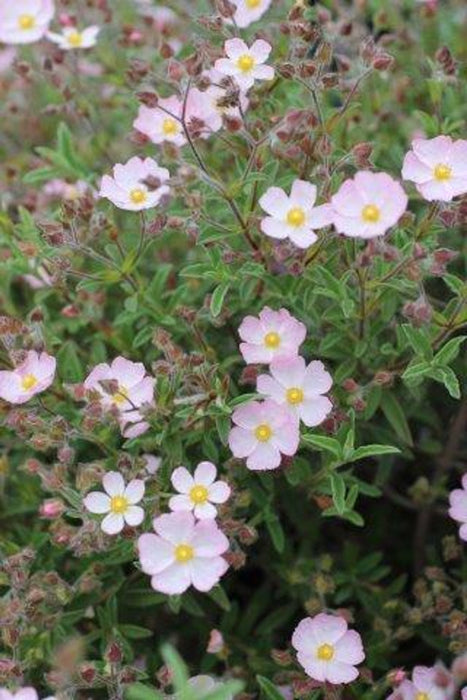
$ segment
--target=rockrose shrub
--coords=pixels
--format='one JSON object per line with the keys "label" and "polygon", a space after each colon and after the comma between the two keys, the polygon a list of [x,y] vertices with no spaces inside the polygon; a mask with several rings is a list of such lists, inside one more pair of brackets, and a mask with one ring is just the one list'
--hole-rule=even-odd
{"label": "rockrose shrub", "polygon": [[155,0],[0,0],[0,434],[0,700],[255,700],[458,700],[467,698],[467,593],[462,545],[467,539],[467,403],[465,397],[467,178],[467,6],[464,0],[168,0],[162,6]]}

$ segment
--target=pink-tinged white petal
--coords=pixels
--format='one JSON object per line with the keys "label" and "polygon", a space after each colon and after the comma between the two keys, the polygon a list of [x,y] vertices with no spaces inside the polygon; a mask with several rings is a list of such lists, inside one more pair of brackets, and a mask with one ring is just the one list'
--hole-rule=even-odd
{"label": "pink-tinged white petal", "polygon": [[305,373],[304,378],[306,389],[306,396],[315,396],[326,393],[332,388],[332,377],[326,370],[322,362],[320,361],[311,361],[307,367]]}
{"label": "pink-tinged white petal", "polygon": [[145,533],[139,537],[137,543],[140,562],[142,569],[146,574],[153,575],[158,573],[173,564],[175,560],[174,547],[171,543],[152,533]]}
{"label": "pink-tinged white petal", "polygon": [[257,392],[267,397],[271,398],[278,403],[284,403],[286,400],[286,391],[285,386],[269,375],[262,374],[257,377]]}
{"label": "pink-tinged white petal", "polygon": [[171,476],[171,482],[174,487],[179,493],[184,494],[188,494],[195,484],[193,478],[189,472],[185,467],[179,467],[174,470]]}
{"label": "pink-tinged white petal", "polygon": [[145,486],[144,481],[139,479],[135,479],[130,481],[126,488],[124,493],[125,497],[128,501],[132,505],[137,503],[143,498],[145,490]]}
{"label": "pink-tinged white petal", "polygon": [[282,221],[275,219],[271,217],[266,217],[261,220],[260,224],[260,228],[263,233],[268,236],[277,240],[282,240],[286,239],[289,235],[289,227]]}
{"label": "pink-tinged white petal", "polygon": [[119,356],[112,361],[111,368],[112,374],[118,382],[128,388],[130,388],[139,383],[145,377],[146,371],[144,366],[142,363],[130,361],[123,357]]}
{"label": "pink-tinged white petal", "polygon": [[234,38],[226,41],[224,45],[224,50],[229,59],[234,60],[238,59],[242,55],[249,53],[249,48],[246,43],[242,40],[238,38]]}
{"label": "pink-tinged white petal", "polygon": [[252,453],[248,456],[246,463],[249,470],[260,471],[274,469],[279,467],[281,462],[281,454],[278,448],[277,448],[270,442],[260,443],[262,442],[257,442],[256,446]]}
{"label": "pink-tinged white petal", "polygon": [[173,511],[193,511],[193,502],[189,496],[185,494],[178,494],[169,498],[169,508]]}
{"label": "pink-tinged white petal", "polygon": [[279,449],[281,453],[292,457],[298,450],[300,438],[298,422],[294,418],[291,412],[287,422],[278,430],[274,434],[271,440],[272,444]]}
{"label": "pink-tinged white petal", "polygon": [[298,411],[301,419],[306,426],[311,427],[319,425],[322,423],[332,410],[333,406],[331,402],[327,397],[322,396],[318,396],[305,401],[299,406]]}
{"label": "pink-tinged white petal", "polygon": [[291,206],[289,198],[281,188],[275,187],[270,187],[262,196],[259,200],[259,204],[265,212],[273,216],[281,219],[285,218]]}
{"label": "pink-tinged white petal", "polygon": [[231,494],[231,490],[229,486],[226,482],[221,481],[217,481],[210,486],[209,491],[209,499],[212,503],[221,504],[226,502],[229,498]]}
{"label": "pink-tinged white petal", "polygon": [[181,564],[174,562],[173,564],[151,577],[151,585],[154,590],[170,595],[180,594],[187,590],[191,584],[191,564]]}
{"label": "pink-tinged white petal", "polygon": [[123,496],[125,491],[125,483],[122,475],[118,472],[113,471],[105,474],[103,478],[103,486],[108,495],[112,497],[117,496]]}
{"label": "pink-tinged white petal", "polygon": [[353,630],[347,630],[343,636],[335,643],[334,649],[336,660],[348,664],[359,664],[365,659],[365,655],[360,634]]}
{"label": "pink-tinged white petal", "polygon": [[249,50],[252,56],[256,59],[258,63],[264,63],[268,59],[272,49],[272,46],[266,41],[261,39],[257,39],[251,46]]}
{"label": "pink-tinged white petal", "polygon": [[191,574],[193,586],[199,591],[206,592],[212,589],[217,584],[228,568],[228,564],[221,556],[209,559],[195,559],[192,564],[191,569]]}
{"label": "pink-tinged white petal", "polygon": [[110,512],[103,520],[101,524],[101,528],[106,534],[111,535],[118,534],[123,528],[125,523],[123,515]]}
{"label": "pink-tinged white petal", "polygon": [[298,247],[304,249],[308,248],[312,245],[318,240],[318,237],[311,229],[304,227],[300,228],[289,228],[288,232],[288,236],[291,241]]}
{"label": "pink-tinged white petal", "polygon": [[124,519],[127,525],[134,527],[138,526],[143,522],[144,518],[144,510],[139,506],[134,505],[130,505],[126,510],[124,514]]}
{"label": "pink-tinged white petal", "polygon": [[273,80],[275,73],[274,68],[270,66],[266,65],[258,65],[253,69],[252,75],[255,79],[269,81]]}
{"label": "pink-tinged white petal", "polygon": [[196,484],[200,484],[207,487],[211,485],[214,481],[217,475],[217,471],[215,465],[209,462],[205,461],[199,464],[196,469],[194,475],[194,481]]}
{"label": "pink-tinged white petal", "polygon": [[154,519],[153,523],[156,533],[166,540],[175,545],[182,543],[190,543],[194,533],[195,519],[191,513],[179,512],[167,514],[162,515]]}
{"label": "pink-tinged white petal", "polygon": [[218,527],[214,520],[202,520],[196,523],[191,543],[197,557],[209,558],[218,556],[226,552],[229,547],[229,541],[222,531]]}
{"label": "pink-tinged white petal", "polygon": [[12,697],[16,700],[38,700],[38,695],[35,689],[31,687],[25,687],[27,688],[22,688],[15,693]]}
{"label": "pink-tinged white petal", "polygon": [[358,669],[349,664],[332,660],[334,661],[326,666],[325,670],[326,680],[330,683],[335,684],[350,683],[358,677],[359,673]]}
{"label": "pink-tinged white petal", "polygon": [[102,514],[110,512],[110,500],[109,496],[101,492],[90,492],[83,500],[83,504],[88,511],[95,514]]}
{"label": "pink-tinged white petal", "polygon": [[195,505],[193,509],[193,513],[198,520],[210,520],[215,519],[217,515],[217,511],[216,507],[209,502],[204,503]]}
{"label": "pink-tinged white petal", "polygon": [[270,366],[270,372],[275,379],[285,387],[291,387],[296,386],[301,387],[304,381],[306,370],[306,365],[305,360],[300,356],[290,358],[286,358],[273,360]]}
{"label": "pink-tinged white petal", "polygon": [[234,456],[241,459],[250,455],[256,447],[257,441],[252,431],[239,427],[235,427],[230,431],[228,440],[229,442],[229,446]]}
{"label": "pink-tinged white petal", "polygon": [[346,621],[343,617],[331,615],[324,613],[320,613],[313,618],[313,627],[315,638],[319,644],[327,643],[330,644],[334,644],[343,637],[347,630],[348,626]]}

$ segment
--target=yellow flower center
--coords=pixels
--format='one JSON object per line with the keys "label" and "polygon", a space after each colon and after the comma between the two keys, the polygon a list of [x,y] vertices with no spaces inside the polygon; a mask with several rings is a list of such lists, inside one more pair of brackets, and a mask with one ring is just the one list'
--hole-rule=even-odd
{"label": "yellow flower center", "polygon": [[334,654],[334,650],[333,646],[325,643],[318,647],[316,655],[319,660],[324,661],[329,661],[333,658]]}
{"label": "yellow flower center", "polygon": [[119,385],[118,390],[113,396],[112,399],[113,399],[113,403],[119,405],[125,402],[128,398],[128,390],[123,385]]}
{"label": "yellow flower center", "polygon": [[115,496],[111,498],[110,507],[110,511],[114,514],[124,514],[127,509],[129,504],[127,499],[123,496]]}
{"label": "yellow flower center", "polygon": [[293,207],[295,208],[290,209],[287,215],[287,223],[292,226],[299,227],[303,225],[305,221],[305,214],[302,208],[298,207]]}
{"label": "yellow flower center", "polygon": [[136,204],[141,204],[145,202],[147,198],[147,194],[144,190],[139,188],[136,188],[130,191],[130,198],[133,203]]}
{"label": "yellow flower center", "polygon": [[303,402],[304,396],[302,389],[295,387],[288,389],[286,395],[288,403],[294,405],[298,404]]}
{"label": "yellow flower center", "polygon": [[162,124],[162,130],[164,134],[168,136],[172,136],[174,135],[178,132],[179,128],[177,123],[174,119],[170,118],[165,118]]}
{"label": "yellow flower center", "polygon": [[201,485],[197,485],[192,488],[190,492],[190,498],[194,504],[201,504],[205,503],[208,499],[208,491],[206,487]]}
{"label": "yellow flower center", "polygon": [[370,223],[377,223],[380,218],[380,209],[376,205],[372,204],[368,204],[363,208],[362,213],[362,217],[365,222]]}
{"label": "yellow flower center", "polygon": [[29,14],[21,14],[18,19],[18,25],[20,29],[25,30],[29,30],[34,28],[36,23],[34,16]]}
{"label": "yellow flower center", "polygon": [[191,560],[194,556],[194,550],[190,545],[186,544],[181,544],[176,547],[175,552],[175,557],[177,561],[181,563],[185,563]]}
{"label": "yellow flower center", "polygon": [[280,343],[280,336],[275,332],[270,332],[265,335],[264,339],[264,343],[266,347],[270,349],[274,349],[278,347]]}
{"label": "yellow flower center", "polygon": [[450,179],[452,175],[452,169],[448,165],[439,163],[435,166],[434,171],[434,176],[436,180],[441,181],[445,181]]}
{"label": "yellow flower center", "polygon": [[22,378],[21,383],[21,385],[23,389],[23,390],[27,391],[33,388],[38,382],[37,378],[33,375],[31,374],[27,374]]}
{"label": "yellow flower center", "polygon": [[423,692],[418,692],[415,697],[415,700],[429,700],[429,696],[427,693]]}
{"label": "yellow flower center", "polygon": [[82,45],[83,38],[81,33],[77,31],[73,31],[68,34],[67,39],[68,43],[73,47],[78,47]]}
{"label": "yellow flower center", "polygon": [[260,6],[262,0],[246,0],[246,2],[245,3],[248,9],[254,9]]}
{"label": "yellow flower center", "polygon": [[268,424],[260,424],[255,430],[255,436],[258,441],[262,442],[266,442],[270,439],[272,435],[272,431]]}
{"label": "yellow flower center", "polygon": [[252,56],[248,54],[244,54],[237,59],[237,66],[241,71],[245,73],[251,71],[255,64],[255,60]]}

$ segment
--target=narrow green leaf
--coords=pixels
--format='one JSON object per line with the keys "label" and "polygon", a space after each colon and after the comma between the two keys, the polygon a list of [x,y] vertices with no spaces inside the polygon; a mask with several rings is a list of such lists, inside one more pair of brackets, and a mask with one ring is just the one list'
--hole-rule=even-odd
{"label": "narrow green leaf", "polygon": [[408,423],[403,410],[399,402],[394,393],[387,391],[389,392],[384,393],[381,402],[381,408],[386,418],[401,440],[411,446],[413,445],[413,441]]}

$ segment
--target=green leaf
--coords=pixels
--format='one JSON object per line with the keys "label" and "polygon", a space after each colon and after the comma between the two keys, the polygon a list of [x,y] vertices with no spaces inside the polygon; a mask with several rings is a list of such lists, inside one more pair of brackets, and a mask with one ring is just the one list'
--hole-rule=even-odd
{"label": "green leaf", "polygon": [[284,700],[282,695],[274,684],[270,680],[263,676],[257,674],[256,678],[261,690],[262,695],[269,700]]}
{"label": "green leaf", "polygon": [[315,447],[319,450],[332,453],[336,457],[340,459],[341,457],[341,448],[340,444],[336,439],[318,435],[309,434],[305,434],[301,436],[302,442],[306,445],[310,446]]}
{"label": "green leaf", "polygon": [[142,639],[151,637],[153,634],[152,630],[147,629],[136,625],[128,624],[120,624],[119,627],[120,632],[126,637],[130,639]]}
{"label": "green leaf", "polygon": [[351,457],[349,461],[353,462],[367,457],[379,455],[393,454],[400,453],[400,450],[396,447],[388,445],[374,444],[369,444],[371,445],[362,446],[356,449]]}
{"label": "green leaf", "polygon": [[383,394],[380,406],[386,418],[401,440],[411,446],[413,445],[413,441],[408,423],[406,419],[405,414],[399,402],[394,393],[388,392]]}
{"label": "green leaf", "polygon": [[415,328],[409,324],[402,324],[401,328],[410,344],[417,355],[427,359],[432,358],[432,351],[429,339],[421,329]]}
{"label": "green leaf", "polygon": [[161,700],[163,697],[156,689],[146,686],[141,683],[134,683],[126,687],[124,694],[125,700]]}
{"label": "green leaf", "polygon": [[265,520],[268,531],[272,541],[275,548],[278,553],[283,553],[285,546],[285,535],[279,519],[276,514],[269,510],[265,511]]}
{"label": "green leaf", "polygon": [[455,374],[451,368],[447,367],[439,367],[431,370],[429,376],[435,380],[443,384],[446,388],[451,396],[456,399],[459,399],[461,394],[459,382]]}
{"label": "green leaf", "polygon": [[455,359],[459,353],[462,343],[466,340],[467,336],[464,335],[453,338],[446,343],[438,352],[435,356],[433,362],[438,365],[447,365]]}
{"label": "green leaf", "polygon": [[344,480],[342,476],[335,472],[330,475],[331,490],[333,501],[337,512],[341,515],[344,513],[346,505],[345,501],[346,491],[346,485]]}
{"label": "green leaf", "polygon": [[165,644],[161,649],[161,653],[166,664],[172,674],[173,682],[176,692],[183,694],[187,686],[188,674],[186,667],[182,659],[176,650],[171,645]]}
{"label": "green leaf", "polygon": [[230,285],[227,283],[223,283],[216,288],[213,293],[211,298],[210,309],[212,315],[215,319],[221,312],[225,297]]}
{"label": "green leaf", "polygon": [[207,594],[219,607],[228,612],[230,610],[231,606],[230,602],[224,590],[220,584],[219,584],[212,588]]}

